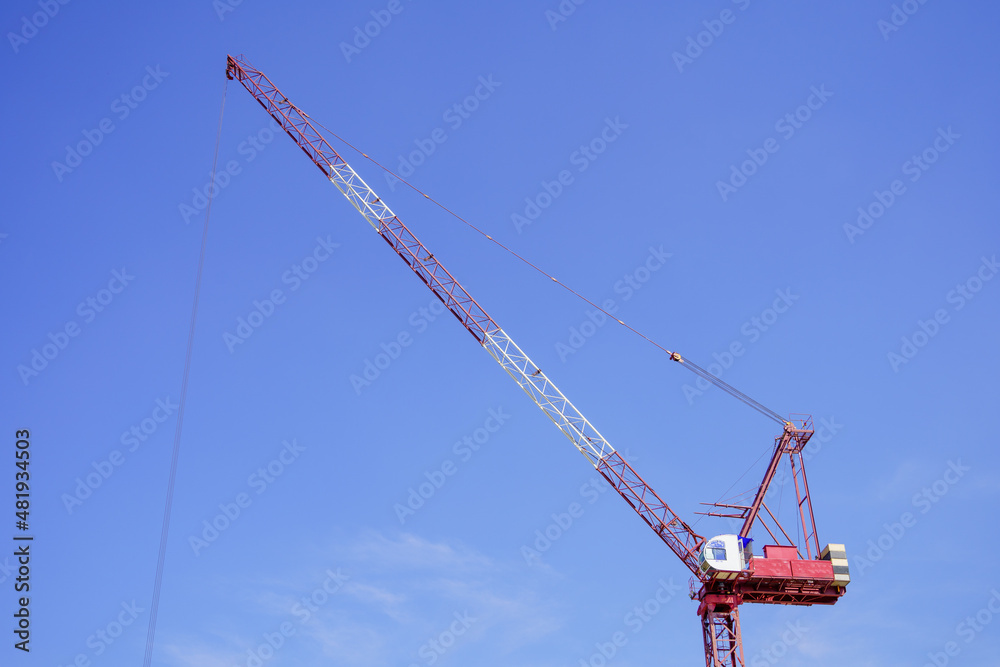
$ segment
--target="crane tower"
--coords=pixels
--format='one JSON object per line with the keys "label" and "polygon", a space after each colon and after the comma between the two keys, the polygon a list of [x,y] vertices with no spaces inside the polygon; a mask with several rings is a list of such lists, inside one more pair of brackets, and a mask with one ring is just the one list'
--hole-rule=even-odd
{"label": "crane tower", "polygon": [[[802,451],[814,433],[811,418],[800,414],[784,420],[762,482],[750,505],[714,503],[709,515],[743,521],[738,533],[705,538],[694,531],[662,499],[420,241],[315,128],[308,115],[290,102],[262,72],[254,68],[242,57],[227,56],[227,78],[239,81],[327,178],[332,182],[373,228],[463,326],[523,390],[692,573],[691,597],[698,602],[707,667],[745,667],[738,607],[744,603],[793,605],[834,604],[844,593],[850,578],[843,544],[829,544],[820,549]],[[764,499],[782,460],[791,467],[800,529],[793,539],[783,527]],[[749,535],[756,524],[762,527],[772,542],[754,555]],[[670,357],[681,364],[688,363],[675,352]]]}

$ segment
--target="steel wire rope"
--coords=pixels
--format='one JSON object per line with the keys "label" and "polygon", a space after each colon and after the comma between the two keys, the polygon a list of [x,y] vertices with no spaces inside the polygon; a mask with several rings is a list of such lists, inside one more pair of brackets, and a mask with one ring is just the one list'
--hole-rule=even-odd
{"label": "steel wire rope", "polygon": [[[195,287],[184,364],[167,488],[154,583],[143,663],[144,667],[150,667],[152,657],[165,559],[177,471],[181,438],[186,401],[197,316],[206,250],[211,206],[214,194],[214,188],[210,188],[208,197],[195,282]],[[224,85],[210,182],[215,185],[215,179],[228,81]]]}
{"label": "steel wire rope", "polygon": [[318,121],[313,118],[297,107],[293,107],[301,114],[324,129],[332,136],[417,193],[450,215],[489,240],[520,261],[546,277],[619,324],[667,354],[674,360],[711,384],[731,395],[763,415],[783,425],[786,421],[777,413],[698,365],[683,357],[679,353],[671,351],[606,310],[538,266],[427,194]]}

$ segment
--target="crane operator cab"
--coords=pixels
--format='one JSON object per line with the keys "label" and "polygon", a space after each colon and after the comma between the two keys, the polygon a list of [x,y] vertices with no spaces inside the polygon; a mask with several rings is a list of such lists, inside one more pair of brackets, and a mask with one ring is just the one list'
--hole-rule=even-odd
{"label": "crane operator cab", "polygon": [[742,537],[734,534],[716,536],[705,541],[704,545],[699,554],[699,563],[701,571],[717,579],[736,579],[742,571],[746,570],[752,557],[751,538]]}

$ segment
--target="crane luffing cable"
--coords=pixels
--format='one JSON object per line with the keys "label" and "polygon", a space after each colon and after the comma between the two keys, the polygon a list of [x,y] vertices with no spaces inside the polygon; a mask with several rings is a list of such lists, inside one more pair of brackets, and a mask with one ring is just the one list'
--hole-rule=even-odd
{"label": "crane luffing cable", "polygon": [[710,383],[746,404],[763,415],[783,425],[788,422],[782,416],[693,362],[676,352],[670,350],[609,312],[599,305],[521,255],[443,204],[424,192],[299,108],[295,107],[298,112],[325,130],[332,136],[435,205],[522,262],[633,333],[637,335],[665,353],[673,360]]}

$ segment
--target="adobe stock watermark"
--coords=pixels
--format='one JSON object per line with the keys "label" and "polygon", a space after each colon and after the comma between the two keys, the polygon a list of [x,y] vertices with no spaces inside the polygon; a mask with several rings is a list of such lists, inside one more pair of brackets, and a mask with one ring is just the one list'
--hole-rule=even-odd
{"label": "adobe stock watermark", "polygon": [[[502,83],[493,79],[493,73],[486,76],[479,76],[475,87],[469,95],[448,107],[442,114],[442,119],[451,131],[457,131],[480,107],[481,103],[489,99]],[[414,139],[415,149],[405,155],[399,154],[396,173],[407,179],[436,152],[437,148],[449,139],[448,131],[443,127],[437,127],[424,138]],[[400,180],[387,171],[385,177],[388,186],[392,192]]]}
{"label": "adobe stock watermark", "polygon": [[243,157],[243,162],[235,160],[228,160],[224,166],[213,174],[209,172],[209,179],[203,186],[192,188],[192,196],[190,203],[182,202],[178,204],[178,211],[186,226],[190,222],[192,217],[206,210],[209,200],[217,196],[231,183],[233,178],[241,173],[244,165],[253,161],[274,139],[277,134],[282,134],[283,130],[280,124],[272,118],[267,125],[256,132],[247,136],[237,147],[237,153]]}
{"label": "adobe stock watermark", "polygon": [[552,31],[556,31],[560,23],[567,21],[575,12],[580,5],[584,4],[585,0],[561,0],[554,10],[550,8],[544,12],[544,17],[548,23]]}
{"label": "adobe stock watermark", "polygon": [[[541,188],[536,194],[525,198],[525,206],[521,213],[514,212],[510,217],[516,231],[520,234],[523,228],[531,224],[539,218],[544,210],[550,207],[554,201],[562,195],[566,188],[575,182],[575,177],[571,169],[564,169],[559,171],[552,181],[541,180]],[[583,173],[607,150],[610,144],[614,143],[629,126],[621,121],[619,115],[613,119],[606,117],[602,128],[590,141],[581,145],[570,154],[568,160],[571,167],[575,167],[577,173]]]}
{"label": "adobe stock watermark", "polygon": [[303,624],[309,621],[316,612],[329,601],[330,597],[338,592],[351,577],[342,573],[341,568],[338,567],[335,572],[329,569],[325,571],[326,577],[321,585],[315,588],[309,595],[301,597],[291,608],[291,613]]}
{"label": "adobe stock watermark", "polygon": [[[672,578],[665,580],[661,578],[657,582],[658,586],[652,595],[641,603],[636,605],[624,615],[622,622],[623,626],[631,631],[633,636],[641,632],[656,615],[682,591],[682,587],[674,582]],[[617,654],[621,648],[628,644],[629,638],[625,630],[621,629],[612,633],[606,642],[594,642],[595,650],[586,658],[580,658],[578,667],[605,667]]]}
{"label": "adobe stock watermark", "polygon": [[[968,615],[956,626],[954,633],[966,646],[974,641],[989,626],[996,615],[1000,614],[1000,591],[995,587],[990,590],[990,597],[976,613]],[[927,653],[927,660],[922,667],[944,667],[950,663],[952,658],[957,657],[962,651],[963,645],[954,640],[948,640],[942,647],[941,651],[932,651]]]}
{"label": "adobe stock watermark", "polygon": [[393,509],[397,518],[402,525],[419,510],[445,485],[449,478],[458,472],[461,463],[467,463],[491,438],[512,416],[504,412],[502,406],[488,409],[487,416],[481,426],[474,429],[453,444],[452,452],[458,458],[459,464],[450,458],[446,459],[437,467],[424,473],[424,479],[415,487],[409,487],[405,503],[394,503]]}
{"label": "adobe stock watermark", "polygon": [[375,353],[372,357],[365,357],[361,374],[351,374],[348,378],[356,395],[360,395],[363,389],[370,387],[415,340],[414,336],[421,334],[426,331],[430,324],[443,314],[449,312],[447,308],[439,298],[435,297],[428,302],[427,306],[423,306],[412,312],[407,318],[407,322],[411,329],[404,329],[399,332],[387,342],[381,342],[379,346],[380,352]]}
{"label": "adobe stock watermark", "polygon": [[40,0],[36,3],[40,10],[29,15],[22,16],[20,29],[17,33],[11,32],[6,33],[8,40],[15,54],[44,28],[59,12],[62,6],[68,5],[71,0]]}
{"label": "adobe stock watermark", "polygon": [[212,6],[220,22],[225,20],[226,15],[234,11],[238,6],[242,4],[243,0],[213,0]]}
{"label": "adobe stock watermark", "polygon": [[889,15],[888,20],[880,18],[876,23],[876,25],[883,37],[884,41],[888,41],[891,34],[900,30],[908,21],[912,16],[916,14],[923,5],[926,4],[927,0],[904,0],[901,4],[892,4],[892,10]]}
{"label": "adobe stock watermark", "polygon": [[18,569],[17,565],[11,562],[10,556],[5,556],[0,564],[0,584],[6,582],[8,578],[17,573]]}
{"label": "adobe stock watermark", "polygon": [[[287,302],[287,295],[282,288],[274,288],[262,299],[252,301],[252,308],[245,317],[241,315],[235,319],[236,325],[233,332],[223,331],[222,339],[231,355],[239,345],[247,342],[258,329],[275,314],[278,308]],[[316,244],[310,253],[283,272],[280,279],[282,284],[289,285],[289,293],[294,293],[319,269],[320,265],[329,259],[340,244],[332,242],[329,235],[325,238],[316,237]]]}
{"label": "adobe stock watermark", "polygon": [[86,638],[85,643],[90,652],[79,652],[66,667],[91,667],[93,658],[97,658],[103,655],[136,621],[146,610],[138,605],[134,599],[129,603],[124,601],[120,602],[120,610],[115,613],[112,619]]}
{"label": "adobe stock watermark", "polygon": [[[123,450],[115,449],[110,451],[107,457],[91,462],[91,470],[82,477],[75,477],[76,485],[72,493],[62,493],[61,500],[68,514],[72,514],[74,510],[82,506],[126,461],[126,456]],[[149,413],[121,434],[120,442],[128,453],[134,453],[151,437],[158,431],[160,427],[176,414],[179,407],[169,396],[156,399]]]}
{"label": "adobe stock watermark", "polygon": [[917,328],[913,333],[902,337],[900,347],[887,353],[887,360],[894,373],[898,373],[901,367],[913,360],[921,349],[925,348],[940,331],[942,327],[951,321],[951,314],[962,310],[983,288],[997,274],[999,266],[995,253],[991,258],[981,257],[980,265],[974,274],[948,292],[945,297],[946,303],[951,305],[951,313],[946,306],[936,309],[931,317],[926,320],[918,319]]}
{"label": "adobe stock watermark", "polygon": [[[774,137],[768,137],[759,148],[752,148],[745,151],[749,157],[738,165],[732,163],[730,177],[725,181],[719,179],[716,183],[716,188],[723,202],[725,202],[742,187],[767,163],[771,156],[779,151],[782,143]],[[774,125],[775,131],[779,133],[783,141],[788,141],[823,107],[834,94],[826,88],[825,83],[817,87],[811,86],[809,95],[804,103],[779,118]]]}
{"label": "adobe stock watermark", "polygon": [[[66,175],[72,172],[82,164],[84,159],[93,153],[95,148],[103,142],[107,135],[111,134],[116,128],[114,121],[109,116],[100,120],[95,128],[81,130],[83,138],[74,145],[65,145],[64,162],[52,161],[51,166],[57,181],[61,183]],[[110,110],[120,122],[128,118],[135,109],[148,98],[149,93],[156,89],[170,73],[162,71],[160,65],[149,66],[145,68],[146,73],[139,83],[130,90],[112,100]]]}
{"label": "adobe stock watermark", "polygon": [[[692,64],[724,33],[726,26],[732,25],[739,15],[729,8],[721,10],[718,19],[709,19],[701,22],[705,29],[693,35],[689,35],[683,53],[675,50],[672,54],[672,59],[679,73],[683,73],[685,67]],[[740,11],[744,11],[751,5],[751,0],[730,0]]]}
{"label": "adobe stock watermark", "polygon": [[[531,566],[541,562],[541,555],[550,550],[555,542],[559,540],[584,514],[586,509],[583,503],[575,501],[568,505],[565,512],[550,514],[552,522],[542,528],[534,531],[534,540],[529,544],[521,545],[520,552],[526,563]],[[602,477],[598,475],[581,485],[578,490],[580,498],[586,500],[586,505],[592,505],[602,496],[614,488]],[[633,455],[626,449],[622,455],[624,459],[633,462],[638,461],[639,457]]]}
{"label": "adobe stock watermark", "polygon": [[339,47],[348,64],[358,55],[371,44],[374,39],[381,35],[384,29],[388,27],[395,17],[404,11],[405,6],[401,0],[389,0],[385,8],[377,10],[370,10],[371,20],[366,22],[362,25],[355,26],[353,33],[353,38],[350,43],[343,41],[339,42]]}
{"label": "adobe stock watermark", "polygon": [[[800,296],[792,293],[790,288],[775,290],[776,297],[770,306],[765,308],[758,314],[745,321],[740,327],[740,332],[744,338],[736,338],[720,353],[716,351],[712,356],[713,360],[706,369],[713,375],[720,378],[734,365],[737,359],[745,354],[748,346],[757,342],[765,332],[771,329],[781,316],[791,309]],[[685,383],[681,388],[689,405],[693,405],[695,397],[700,396],[713,385],[700,376],[693,385]]]}
{"label": "adobe stock watermark", "polygon": [[[858,568],[858,577],[862,576],[877,563],[902,540],[906,533],[919,522],[919,516],[909,511],[902,512],[897,521],[890,523],[883,523],[883,531],[877,538],[868,540],[865,556],[854,556],[853,560]],[[911,504],[922,516],[931,511],[972,468],[961,464],[960,459],[949,460],[941,476],[930,484],[923,487],[911,497]]]}
{"label": "adobe stock watermark", "polygon": [[657,248],[649,246],[647,258],[632,271],[624,275],[612,285],[615,294],[621,295],[620,302],[614,298],[605,299],[600,305],[602,310],[584,310],[584,318],[579,324],[569,327],[569,335],[566,342],[560,341],[555,342],[555,350],[564,364],[569,356],[579,351],[610,319],[605,313],[616,314],[621,304],[628,301],[650,280],[652,276],[664,266],[672,254],[665,252],[662,244]]}
{"label": "adobe stock watermark", "polygon": [[[541,562],[541,555],[551,549],[552,545],[573,526],[574,522],[583,516],[585,509],[581,503],[574,501],[568,505],[565,512],[551,513],[552,522],[543,528],[534,530],[534,539],[531,545],[525,544],[521,546],[520,552],[526,563],[530,566]],[[594,503],[600,496],[611,488],[603,478],[595,478],[582,485],[579,490],[581,497],[587,498],[589,504]]]}
{"label": "adobe stock watermark", "polygon": [[[31,380],[37,377],[53,363],[68,347],[72,339],[80,335],[83,330],[80,320],[70,319],[53,333],[47,333],[48,342],[44,343],[38,348],[31,348],[28,364],[19,364],[16,369],[24,386],[28,386]],[[75,311],[85,326],[93,323],[100,313],[104,312],[135,278],[124,266],[119,270],[111,270],[111,277],[106,286],[79,303]]]}
{"label": "adobe stock watermark", "polygon": [[[907,191],[907,186],[902,179],[894,179],[885,191],[875,190],[873,194],[874,200],[865,205],[858,207],[856,224],[844,223],[843,228],[849,242],[853,244],[856,237],[862,235],[874,225]],[[953,131],[950,125],[946,128],[937,128],[937,135],[930,145],[904,162],[901,167],[902,174],[912,183],[916,182],[940,159],[941,155],[949,150],[961,136]]]}
{"label": "adobe stock watermark", "polygon": [[[302,626],[335,595],[339,592],[350,578],[338,568],[334,571],[327,568],[323,582],[310,593],[292,605],[291,612]],[[277,651],[286,645],[289,639],[295,635],[296,627],[289,621],[283,621],[274,631],[261,633],[262,642],[246,650],[246,660],[242,663],[247,667],[260,667],[276,655]]]}
{"label": "adobe stock watermark", "polygon": [[[195,556],[200,556],[201,552],[213,543],[238,520],[252,504],[254,499],[248,492],[238,492],[232,501],[223,502],[218,505],[219,513],[210,519],[203,520],[201,533],[189,535],[188,542]],[[263,493],[295,462],[306,449],[294,439],[282,441],[282,447],[278,454],[264,466],[249,475],[247,479],[247,485],[257,497]]]}
{"label": "adobe stock watermark", "polygon": [[[430,638],[418,649],[417,653],[427,666],[433,665],[455,645],[458,639],[464,635],[478,619],[472,617],[467,610],[460,612],[453,612],[453,619],[446,628],[435,636]],[[420,667],[415,663],[411,663],[409,667]]]}

